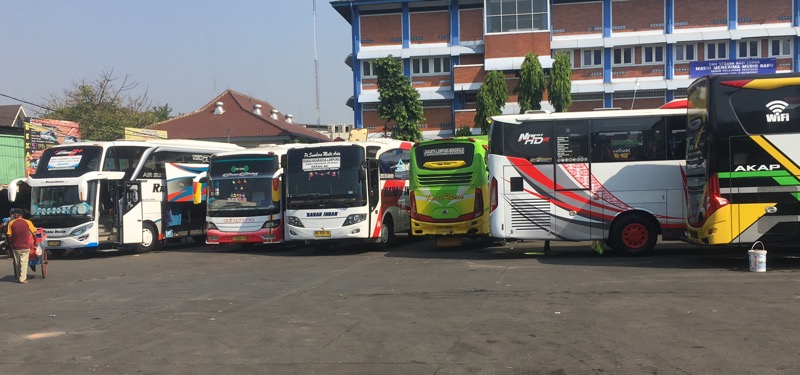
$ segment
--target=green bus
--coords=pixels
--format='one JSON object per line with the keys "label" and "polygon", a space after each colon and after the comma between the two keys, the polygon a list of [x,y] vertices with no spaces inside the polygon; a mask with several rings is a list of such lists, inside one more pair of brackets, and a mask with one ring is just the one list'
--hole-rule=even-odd
{"label": "green bus", "polygon": [[411,151],[409,183],[410,195],[411,235],[416,236],[480,236],[489,234],[488,219],[488,174],[485,162],[488,140],[488,136],[471,136],[425,141],[415,145]]}

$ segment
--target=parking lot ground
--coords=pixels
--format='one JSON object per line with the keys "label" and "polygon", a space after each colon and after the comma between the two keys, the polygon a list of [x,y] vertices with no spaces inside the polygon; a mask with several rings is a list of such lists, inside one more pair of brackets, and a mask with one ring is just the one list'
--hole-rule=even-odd
{"label": "parking lot ground", "polygon": [[0,374],[23,373],[64,374],[102,373],[119,374],[653,374],[795,374],[800,372],[800,335],[795,334],[800,321],[800,254],[793,249],[768,249],[767,273],[749,272],[746,249],[698,249],[679,243],[660,244],[653,256],[630,258],[592,252],[588,243],[553,243],[552,254],[543,254],[541,241],[485,245],[478,241],[467,241],[461,248],[435,248],[433,241],[411,241],[401,237],[399,245],[387,251],[375,251],[366,246],[346,246],[317,251],[309,247],[254,247],[176,245],[148,254],[105,253],[52,260],[48,278],[34,277],[26,286],[13,282],[10,260],[4,258],[6,274],[1,279]]}

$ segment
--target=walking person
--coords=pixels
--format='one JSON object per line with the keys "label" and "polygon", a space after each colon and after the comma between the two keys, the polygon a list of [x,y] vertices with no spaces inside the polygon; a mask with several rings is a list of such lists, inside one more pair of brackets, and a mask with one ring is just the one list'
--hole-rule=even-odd
{"label": "walking person", "polygon": [[27,275],[29,254],[34,245],[36,230],[31,221],[27,220],[22,217],[23,212],[19,207],[11,210],[12,216],[12,220],[7,226],[7,234],[11,247],[14,259],[14,266],[19,276],[18,282],[23,284],[27,283]]}

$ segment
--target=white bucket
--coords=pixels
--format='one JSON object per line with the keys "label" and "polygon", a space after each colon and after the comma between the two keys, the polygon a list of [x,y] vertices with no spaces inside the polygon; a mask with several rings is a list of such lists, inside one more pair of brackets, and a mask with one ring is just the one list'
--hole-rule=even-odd
{"label": "white bucket", "polygon": [[[767,252],[762,242],[756,241],[748,252],[749,262],[749,270],[752,272],[766,272],[766,262]],[[757,245],[761,245],[761,249],[755,249]]]}

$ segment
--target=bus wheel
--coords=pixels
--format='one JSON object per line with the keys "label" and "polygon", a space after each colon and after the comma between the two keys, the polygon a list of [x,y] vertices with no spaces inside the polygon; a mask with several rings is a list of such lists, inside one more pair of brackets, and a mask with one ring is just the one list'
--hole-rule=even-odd
{"label": "bus wheel", "polygon": [[136,246],[136,252],[141,254],[150,252],[154,249],[158,239],[156,230],[152,223],[143,223],[142,242]]}
{"label": "bus wheel", "polygon": [[614,224],[612,232],[608,242],[612,244],[612,248],[624,255],[629,256],[642,255],[649,252],[654,248],[657,238],[657,233],[655,225],[646,217],[642,215],[628,215],[621,218]]}
{"label": "bus wheel", "polygon": [[384,249],[393,246],[395,243],[395,237],[393,221],[391,217],[387,216],[382,223],[379,241],[379,246]]}

